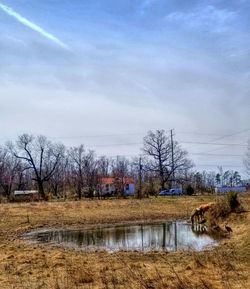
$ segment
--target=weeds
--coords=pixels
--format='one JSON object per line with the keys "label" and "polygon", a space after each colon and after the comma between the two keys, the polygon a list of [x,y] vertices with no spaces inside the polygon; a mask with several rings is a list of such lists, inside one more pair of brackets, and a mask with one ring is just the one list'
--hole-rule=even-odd
{"label": "weeds", "polygon": [[[94,252],[90,253],[64,250],[57,248],[42,247],[28,244],[18,238],[15,234],[31,228],[36,228],[43,225],[47,227],[60,227],[90,223],[118,222],[132,220],[185,217],[193,208],[204,202],[216,201],[210,197],[191,197],[185,198],[156,198],[138,201],[128,200],[81,202],[50,203],[33,205],[34,204],[17,204],[7,205],[3,204],[0,210],[0,233],[0,289],[7,289],[13,288],[22,289],[96,289],[100,288],[113,289],[242,289],[250,288],[250,250],[249,213],[238,215],[233,212],[227,198],[219,198],[211,212],[212,216],[216,222],[229,216],[234,230],[231,239],[226,239],[225,243],[215,249],[202,252],[178,252],[174,253],[158,252],[145,253],[135,252],[121,252],[114,254],[110,254],[103,252]],[[249,210],[250,204],[249,197],[238,196],[238,200]],[[12,236],[16,237],[12,242]]]}
{"label": "weeds", "polygon": [[229,216],[232,212],[239,212],[243,211],[242,205],[240,203],[238,199],[238,195],[237,192],[229,192],[226,197],[221,198],[217,200],[215,204],[210,208],[208,216],[209,222],[211,226],[213,226],[217,225],[219,220],[222,219],[222,220]]}
{"label": "weeds", "polygon": [[238,196],[237,192],[229,192],[227,196],[227,200],[230,207],[231,211],[235,211],[240,205],[239,201],[238,200]]}

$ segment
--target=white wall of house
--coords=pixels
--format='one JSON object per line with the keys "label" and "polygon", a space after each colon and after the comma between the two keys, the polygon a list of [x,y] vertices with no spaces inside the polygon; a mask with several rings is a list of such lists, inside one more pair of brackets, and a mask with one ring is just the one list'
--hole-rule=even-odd
{"label": "white wall of house", "polygon": [[[113,184],[101,184],[101,194],[111,194],[116,191],[115,186],[114,184]],[[125,185],[124,186],[124,193],[127,195],[131,195],[135,194],[135,184],[127,184]]]}
{"label": "white wall of house", "polygon": [[101,194],[105,194],[110,193],[110,194],[115,191],[115,188],[113,184],[101,184]]}

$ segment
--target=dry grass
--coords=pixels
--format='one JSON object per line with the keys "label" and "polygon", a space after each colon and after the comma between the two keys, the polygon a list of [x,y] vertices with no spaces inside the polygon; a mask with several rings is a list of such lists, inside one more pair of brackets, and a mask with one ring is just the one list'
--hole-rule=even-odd
{"label": "dry grass", "polygon": [[0,205],[0,288],[36,289],[40,288],[61,289],[92,288],[154,288],[189,289],[250,288],[250,234],[249,230],[250,212],[250,195],[245,195],[241,200],[247,212],[238,214],[234,213],[229,216],[228,221],[234,232],[231,237],[223,240],[221,246],[211,251],[199,252],[178,252],[174,253],[160,252],[143,253],[139,252],[122,252],[111,254],[104,252],[94,252],[88,253],[83,251],[65,250],[61,248],[46,247],[38,245],[31,245],[19,238],[20,233],[33,229],[43,227],[68,227],[99,223],[132,222],[140,220],[147,220],[186,218],[194,207],[207,202],[215,201],[213,197],[171,197],[140,200],[121,200],[91,201],[52,203],[6,204]]}

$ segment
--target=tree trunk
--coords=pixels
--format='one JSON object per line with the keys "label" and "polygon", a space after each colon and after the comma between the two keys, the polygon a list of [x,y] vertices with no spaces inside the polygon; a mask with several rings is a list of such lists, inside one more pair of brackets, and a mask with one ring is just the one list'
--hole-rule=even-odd
{"label": "tree trunk", "polygon": [[59,198],[58,193],[58,184],[55,184],[53,187],[54,195],[58,198]]}
{"label": "tree trunk", "polygon": [[46,200],[46,196],[44,191],[43,182],[40,180],[38,180],[38,188],[39,194],[43,200]]}
{"label": "tree trunk", "polygon": [[78,186],[77,191],[78,199],[81,200],[82,196],[81,186],[79,183]]}
{"label": "tree trunk", "polygon": [[163,172],[160,172],[160,178],[161,190],[165,190],[165,181]]}
{"label": "tree trunk", "polygon": [[18,179],[18,185],[17,190],[21,190],[23,187],[23,181],[22,183],[23,177],[23,173],[21,172]]}
{"label": "tree trunk", "polygon": [[159,170],[160,176],[161,190],[164,190],[165,189],[165,185],[164,174],[162,163],[160,158],[159,160]]}

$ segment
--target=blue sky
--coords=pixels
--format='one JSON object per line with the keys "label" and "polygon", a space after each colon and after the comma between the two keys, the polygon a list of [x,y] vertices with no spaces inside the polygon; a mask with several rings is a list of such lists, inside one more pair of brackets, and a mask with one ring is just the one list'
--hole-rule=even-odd
{"label": "blue sky", "polygon": [[[37,1],[25,0],[0,0],[0,71],[0,97],[1,103],[0,126],[2,141],[12,138],[23,132],[48,135],[71,145],[76,145],[82,142],[95,149],[100,154],[134,154],[139,151],[141,139],[149,129],[167,129],[175,128],[177,140],[211,142],[217,137],[248,129],[250,101],[249,92],[250,37],[249,33],[250,17],[250,1],[192,1],[135,0],[114,1],[94,0],[90,1],[50,0]],[[242,165],[241,158],[193,156],[197,164],[204,165],[220,164],[238,167]],[[225,138],[220,142],[245,144],[249,136],[249,131]],[[192,153],[213,151],[217,146],[192,145],[182,144]],[[228,146],[214,152],[233,154],[244,154],[244,148]],[[139,143],[131,146],[108,146],[123,143]],[[4,7],[11,10],[16,16],[9,15]]]}

